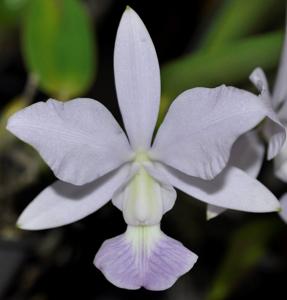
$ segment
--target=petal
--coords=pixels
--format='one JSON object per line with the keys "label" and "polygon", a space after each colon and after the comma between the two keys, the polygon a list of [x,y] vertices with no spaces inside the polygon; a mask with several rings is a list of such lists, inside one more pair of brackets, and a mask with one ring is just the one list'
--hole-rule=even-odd
{"label": "petal", "polygon": [[279,67],[277,75],[275,82],[273,93],[273,106],[277,108],[279,107],[282,102],[287,100],[287,87],[286,83],[287,73],[287,24],[286,22],[285,29],[285,36],[284,41],[283,48],[279,65]]}
{"label": "petal", "polygon": [[249,176],[243,171],[235,167],[230,166],[222,171],[215,179],[208,181],[193,177],[187,175],[169,167],[157,164],[158,167],[167,181],[172,185],[186,193],[204,202],[224,208],[254,212],[267,212],[278,211],[280,204],[276,198],[268,189],[255,179]]}
{"label": "petal", "polygon": [[259,137],[256,129],[243,135],[234,143],[231,153],[230,159],[228,164],[236,167],[246,172],[250,176],[254,178],[258,176],[264,160],[264,144]]}
{"label": "petal", "polygon": [[18,112],[11,117],[8,122],[7,129],[24,141],[32,145],[38,151],[59,179],[77,185],[81,185],[92,181],[115,169],[129,159],[131,151],[126,136],[109,111],[103,105],[96,101],[91,99],[76,99],[63,103],[55,100],[51,100],[34,104]]}
{"label": "petal", "polygon": [[257,88],[261,94],[262,101],[264,102],[267,109],[267,116],[268,118],[265,123],[263,128],[263,132],[268,142],[268,148],[267,157],[269,160],[274,158],[280,151],[285,141],[286,137],[286,133],[284,127],[280,121],[278,116],[275,112],[272,107],[272,103],[268,85],[266,77],[262,69],[257,67],[250,75],[250,79],[254,84]]}
{"label": "petal", "polygon": [[59,181],[56,182],[42,191],[28,206],[21,215],[18,221],[18,226],[23,229],[30,230],[36,230],[56,227],[72,223],[79,220],[96,211],[111,199],[115,190],[127,180],[128,180],[129,170],[129,166],[124,166],[119,169],[108,174],[91,183],[81,186],[80,187]]}
{"label": "petal", "polygon": [[221,214],[225,211],[226,211],[226,209],[221,207],[209,204],[207,206],[207,212],[206,216],[207,220],[210,220],[216,217]]}
{"label": "petal", "polygon": [[285,143],[279,154],[275,157],[274,162],[274,168],[276,177],[283,181],[287,183],[287,142],[285,142]]}
{"label": "petal", "polygon": [[283,221],[287,223],[287,193],[285,193],[280,199],[281,206],[281,210],[279,214],[280,216],[283,220]]}
{"label": "petal", "polygon": [[134,149],[149,149],[158,114],[160,98],[160,74],[158,60],[154,46],[148,32],[140,18],[131,8],[127,8],[123,15],[118,29],[115,46],[114,59],[114,67],[116,88],[119,104],[125,127],[129,137],[130,142]]}
{"label": "petal", "polygon": [[108,240],[103,243],[96,256],[94,262],[95,266],[100,269],[108,280],[118,287],[128,289],[137,289],[143,287],[149,290],[165,290],[172,286],[178,278],[190,270],[197,260],[198,256],[186,248],[179,242],[165,235],[160,229],[159,225],[153,226],[128,226],[127,230],[124,234]]}
{"label": "petal", "polygon": [[266,76],[264,72],[261,68],[258,67],[253,70],[249,77],[250,81],[253,83],[260,93],[264,94],[267,98],[268,96],[270,100],[271,98],[271,96],[268,83]]}
{"label": "petal", "polygon": [[263,119],[266,114],[266,107],[258,97],[248,92],[231,87],[221,86],[213,89],[203,88],[197,88],[189,90],[180,95],[172,104],[159,130],[155,140],[151,154],[154,159],[165,163],[189,175],[206,179],[211,179],[217,175],[225,166],[229,158],[232,145],[239,136],[248,131],[255,126]]}
{"label": "petal", "polygon": [[[234,144],[231,153],[230,159],[228,165],[236,167],[246,172],[250,176],[254,178],[258,176],[260,170],[264,159],[264,145],[258,136],[257,130],[255,130],[242,135]],[[222,213],[227,209],[209,204],[207,207],[207,219],[209,220],[217,216]]]}

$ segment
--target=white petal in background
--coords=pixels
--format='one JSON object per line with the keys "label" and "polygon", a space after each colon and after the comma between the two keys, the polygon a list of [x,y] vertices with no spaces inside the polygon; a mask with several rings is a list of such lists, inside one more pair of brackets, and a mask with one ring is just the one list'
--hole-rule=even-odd
{"label": "white petal in background", "polygon": [[267,159],[270,160],[276,157],[281,150],[285,142],[286,138],[286,130],[279,120],[277,116],[274,118],[267,119],[264,125],[263,131],[266,138],[268,142],[268,146]]}
{"label": "white petal in background", "polygon": [[257,129],[243,135],[236,141],[232,149],[230,157],[228,164],[236,167],[240,169],[245,171],[248,175],[254,178],[258,176],[264,160],[264,155],[265,149],[263,141],[259,138]]}
{"label": "white petal in background", "polygon": [[81,185],[92,181],[115,169],[129,159],[131,155],[131,150],[125,134],[109,111],[103,105],[96,101],[91,99],[76,99],[63,103],[55,100],[51,100],[34,104],[14,114],[8,121],[7,129],[24,141],[36,148],[58,178],[66,182],[78,185]]}
{"label": "white petal in background", "polygon": [[[236,167],[246,172],[250,177],[256,178],[260,171],[264,158],[264,150],[265,146],[257,134],[257,130],[254,130],[243,135],[237,140],[233,146],[231,153],[230,159],[228,165]],[[225,208],[219,207],[209,204],[208,203],[207,210],[207,219],[209,220],[217,216],[226,210]]]}
{"label": "white petal in background", "polygon": [[229,158],[231,149],[233,144],[239,136],[248,131],[259,123],[266,115],[266,108],[259,97],[245,91],[230,87],[222,86],[213,89],[203,88],[197,88],[189,90],[180,95],[172,104],[157,134],[152,150],[152,154],[155,159],[173,167],[189,175],[206,179],[212,179],[224,168]]}
{"label": "white petal in background", "polygon": [[287,23],[286,21],[285,30],[285,36],[284,41],[283,48],[279,65],[279,67],[276,80],[275,81],[273,95],[273,104],[275,108],[278,108],[282,102],[287,100],[287,86],[286,82],[287,74]]}
{"label": "white petal in background", "polygon": [[275,157],[274,162],[274,170],[276,177],[283,181],[287,183],[287,142],[285,142],[285,143],[279,154]]}
{"label": "white petal in background", "polygon": [[27,207],[21,215],[18,221],[18,226],[23,229],[30,230],[38,230],[56,227],[72,223],[79,220],[96,211],[111,199],[115,190],[119,188],[129,177],[130,168],[128,166],[124,166],[119,169],[108,174],[98,179],[94,182],[81,186],[80,187],[59,181],[56,182],[42,191]]}
{"label": "white petal in background", "polygon": [[268,81],[264,72],[261,68],[258,67],[253,70],[249,77],[250,80],[255,86],[258,90],[258,91],[264,95],[264,97],[268,97],[271,102],[271,96]]}
{"label": "white petal in background", "polygon": [[287,193],[285,194],[280,198],[281,208],[281,212],[279,214],[283,221],[287,223]]}
{"label": "white petal in background", "polygon": [[265,122],[263,128],[263,132],[268,142],[268,147],[267,158],[270,160],[274,158],[280,151],[284,143],[286,138],[286,134],[285,129],[283,125],[279,119],[279,113],[274,111],[274,109],[279,110],[274,107],[273,98],[270,94],[267,80],[264,72],[261,68],[257,68],[250,74],[250,79],[260,92],[260,96],[265,105],[267,109],[267,115],[268,119]]}
{"label": "white petal in background", "polygon": [[270,191],[257,180],[249,176],[243,171],[235,167],[229,167],[224,170],[214,179],[209,181],[189,176],[172,168],[165,166],[161,166],[158,164],[157,166],[161,171],[170,184],[188,194],[204,202],[221,207],[226,208],[244,211],[255,212],[267,212],[278,211],[280,208],[280,203]]}
{"label": "white petal in background", "polygon": [[160,98],[160,73],[158,61],[154,46],[147,30],[138,15],[131,8],[127,8],[123,15],[118,29],[115,46],[114,59],[114,66],[116,89],[120,108],[125,126],[130,142],[134,149],[149,149],[158,114]]}
{"label": "white petal in background", "polygon": [[218,216],[227,210],[226,208],[221,207],[210,204],[207,205],[206,218],[208,220],[210,220]]}

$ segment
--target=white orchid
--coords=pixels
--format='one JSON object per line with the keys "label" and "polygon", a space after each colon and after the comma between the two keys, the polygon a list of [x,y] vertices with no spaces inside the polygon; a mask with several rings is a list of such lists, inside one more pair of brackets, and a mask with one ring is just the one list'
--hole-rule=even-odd
{"label": "white orchid", "polygon": [[54,100],[36,103],[12,116],[9,120],[7,128],[19,138],[35,147],[60,180],[48,187],[36,197],[20,216],[18,224],[22,229],[35,230],[56,227],[77,221],[94,212],[110,200],[122,211],[128,230],[120,236],[105,241],[95,257],[95,264],[113,284],[121,288],[136,289],[142,287],[153,290],[162,290],[171,286],[177,278],[192,268],[198,257],[177,241],[165,235],[160,229],[161,216],[173,207],[176,197],[175,187],[205,202],[223,207],[256,212],[278,211],[279,204],[276,198],[262,185],[235,167],[224,168],[229,158],[232,145],[238,137],[258,124],[266,116],[271,116],[271,110],[260,98],[250,93],[231,87],[221,86],[213,89],[197,88],[186,91],[173,102],[152,144],[152,138],[159,110],[160,96],[160,73],[156,53],[151,39],[144,25],[136,13],[130,8],[124,12],[117,33],[114,56],[114,68],[117,96],[127,135],[123,131],[108,110],[100,103],[91,99],[77,99],[64,103]]}
{"label": "white orchid", "polygon": [[[287,183],[287,142],[285,142],[287,121],[287,26],[285,29],[285,38],[276,80],[275,81],[273,93],[271,93],[265,73],[261,68],[257,68],[251,73],[250,78],[251,82],[255,85],[259,92],[262,99],[270,109],[272,113],[257,130],[241,138],[235,146],[234,153],[231,157],[230,164],[235,165],[242,169],[251,177],[256,178],[258,175],[264,160],[265,149],[263,136],[268,143],[268,151],[267,156],[268,160],[274,159],[274,172],[277,178]],[[209,205],[207,211],[207,215],[208,219],[215,217],[224,211],[225,208]],[[287,194],[280,199],[282,210],[280,213],[281,217],[287,222]]]}

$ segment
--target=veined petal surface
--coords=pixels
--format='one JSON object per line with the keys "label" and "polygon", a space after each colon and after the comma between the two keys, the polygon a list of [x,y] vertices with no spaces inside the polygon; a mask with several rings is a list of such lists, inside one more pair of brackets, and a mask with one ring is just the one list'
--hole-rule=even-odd
{"label": "veined petal surface", "polygon": [[65,182],[57,181],[53,184],[42,191],[27,207],[18,220],[18,226],[23,229],[30,230],[35,230],[46,229],[60,226],[75,222],[98,210],[112,198],[114,192],[129,179],[130,167],[126,165],[116,170],[111,172],[91,183],[81,186],[76,186]]}
{"label": "veined petal surface", "polygon": [[179,277],[190,270],[197,260],[198,256],[186,248],[179,242],[165,235],[160,229],[158,224],[153,226],[128,226],[127,231],[123,234],[114,238],[105,241],[99,250],[94,261],[95,266],[100,269],[108,280],[118,287],[129,289],[138,289],[143,287],[149,290],[156,290],[158,291],[167,289],[172,286]]}
{"label": "veined petal surface", "polygon": [[39,102],[28,107],[14,114],[8,121],[7,129],[22,140],[32,145],[40,154],[60,180],[77,185],[82,185],[96,179],[117,168],[129,159],[131,155],[131,149],[125,134],[109,111],[100,103],[94,100],[81,98],[69,101],[65,103],[51,99],[46,102]]}
{"label": "veined petal surface", "polygon": [[114,62],[115,82],[119,105],[127,133],[131,144],[134,149],[149,149],[159,110],[160,96],[160,73],[158,61],[154,46],[148,32],[140,18],[131,8],[127,8],[123,15],[118,29],[115,46],[114,57]]}
{"label": "veined petal surface", "polygon": [[267,114],[266,107],[260,98],[248,92],[231,87],[221,86],[213,89],[203,88],[197,88],[189,90],[180,95],[172,104],[156,136],[154,144],[151,153],[154,159],[164,163],[189,175],[206,179],[212,179],[224,168],[229,159],[232,146],[238,137],[258,124]]}

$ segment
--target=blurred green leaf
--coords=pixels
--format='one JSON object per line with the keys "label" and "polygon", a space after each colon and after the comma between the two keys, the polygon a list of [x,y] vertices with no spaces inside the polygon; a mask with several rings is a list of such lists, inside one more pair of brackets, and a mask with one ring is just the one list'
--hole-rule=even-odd
{"label": "blurred green leaf", "polygon": [[23,41],[24,55],[28,69],[38,77],[40,87],[47,93],[58,99],[68,99],[83,94],[89,87],[92,82],[95,69],[95,63],[94,58],[96,54],[93,39],[93,34],[89,18],[81,2],[77,0],[30,0],[24,22]]}
{"label": "blurred green leaf", "polygon": [[12,26],[19,22],[19,21],[24,10],[26,4],[28,0],[0,0],[0,18],[1,30],[6,29],[7,26]]}
{"label": "blurred green leaf", "polygon": [[185,90],[198,86],[213,87],[223,83],[228,84],[235,84],[247,79],[253,69],[259,66],[266,70],[272,69],[277,65],[283,40],[283,32],[275,32],[264,35],[249,38],[222,46],[214,51],[200,51],[180,58],[163,66],[161,74],[163,95],[160,113],[160,120],[161,120],[168,106],[177,95]]}
{"label": "blurred green leaf", "polygon": [[204,37],[201,43],[201,47],[213,50],[228,42],[234,41],[239,38],[246,37],[249,33],[254,33],[258,30],[263,28],[269,20],[274,20],[274,17],[283,11],[286,4],[286,0],[276,0],[278,1],[270,0],[224,0],[217,14],[209,26],[208,25],[209,30]]}
{"label": "blurred green leaf", "polygon": [[231,240],[225,256],[206,298],[206,300],[223,300],[230,296],[230,295],[240,284],[241,279],[257,265],[267,253],[268,244],[279,228],[277,220],[271,219],[260,219],[247,224],[237,230],[234,234]]}
{"label": "blurred green leaf", "polygon": [[24,108],[27,104],[26,99],[21,96],[19,96],[15,98],[10,100],[8,104],[4,107],[3,111],[1,111],[0,116],[0,151],[4,148],[5,148],[9,147],[10,143],[10,142],[15,140],[15,136],[6,130],[6,126],[8,119],[11,115],[19,110]]}

